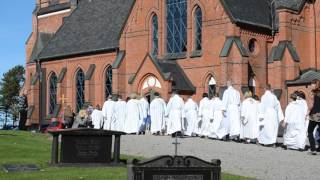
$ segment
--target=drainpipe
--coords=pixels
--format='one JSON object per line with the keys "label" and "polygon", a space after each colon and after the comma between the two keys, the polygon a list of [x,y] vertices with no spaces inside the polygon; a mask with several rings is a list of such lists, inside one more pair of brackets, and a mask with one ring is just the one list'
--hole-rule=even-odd
{"label": "drainpipe", "polygon": [[315,3],[316,3],[315,1],[317,0],[313,0],[313,7],[314,23],[314,41],[315,55],[314,53],[315,59],[315,66],[316,70],[318,70],[317,55],[317,30],[316,17]]}
{"label": "drainpipe", "polygon": [[41,63],[39,59],[37,59],[36,61],[37,65],[36,63],[39,78],[39,131],[41,131],[42,123],[42,109],[43,111],[42,104],[42,76]]}

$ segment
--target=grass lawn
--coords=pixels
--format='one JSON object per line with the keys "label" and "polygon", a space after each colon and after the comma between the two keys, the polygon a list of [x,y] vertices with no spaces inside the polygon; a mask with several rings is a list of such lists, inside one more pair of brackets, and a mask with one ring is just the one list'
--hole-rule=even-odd
{"label": "grass lawn", "polygon": [[[67,180],[82,179],[92,179],[97,180],[101,179],[110,180],[127,180],[127,168],[110,168],[106,167],[92,168],[64,168],[50,167],[49,165],[51,150],[51,141],[49,135],[17,131],[4,131],[0,130],[0,164],[1,168],[0,173],[0,180],[30,180],[28,179],[37,180],[54,180],[63,179]],[[2,164],[36,164],[42,169],[38,172],[8,173],[4,172],[2,168]],[[249,180],[250,178],[241,177],[223,173],[221,178],[224,180]],[[122,156],[122,158],[133,158],[128,156]]]}

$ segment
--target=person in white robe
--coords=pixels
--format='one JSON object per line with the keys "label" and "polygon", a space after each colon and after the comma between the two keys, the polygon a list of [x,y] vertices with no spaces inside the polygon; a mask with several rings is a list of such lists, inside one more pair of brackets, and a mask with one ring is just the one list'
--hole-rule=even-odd
{"label": "person in white robe", "polygon": [[103,126],[104,118],[101,110],[100,105],[97,105],[95,109],[93,111],[91,115],[93,125],[94,129],[101,129]]}
{"label": "person in white robe", "polygon": [[155,98],[151,101],[150,106],[150,112],[151,124],[151,128],[150,130],[152,134],[155,134],[160,135],[160,134],[165,127],[165,119],[164,121],[166,105],[165,101],[161,98],[159,93],[155,92],[157,93],[154,93]]}
{"label": "person in white robe", "polygon": [[277,139],[279,123],[284,119],[284,117],[279,100],[277,98],[271,91],[271,87],[269,84],[266,86],[266,90],[264,94],[261,99],[261,114],[263,118],[261,131],[258,138],[258,142],[261,144],[266,145],[274,145],[274,148]]}
{"label": "person in white robe", "polygon": [[219,139],[223,137],[219,137],[217,133],[221,125],[222,119],[223,121],[223,114],[225,110],[223,103],[221,100],[220,100],[218,92],[217,94],[216,92],[212,100],[211,101],[214,113],[213,116],[213,123],[209,137],[212,138],[217,138]]}
{"label": "person in white robe", "polygon": [[174,92],[173,91],[172,96],[169,101],[166,108],[166,117],[168,117],[167,122],[167,134],[175,136],[179,131],[181,133],[183,130],[183,126],[182,124],[185,117],[184,110],[184,102],[182,98],[176,93],[178,92]]}
{"label": "person in white robe", "polygon": [[258,135],[258,128],[259,128],[258,124],[259,118],[259,104],[256,100],[252,98],[252,94],[251,91],[247,91],[244,96],[245,96],[245,100],[242,102],[241,109],[241,121],[243,129],[242,136],[245,141],[245,143],[249,143],[257,139]]}
{"label": "person in white robe", "polygon": [[223,94],[223,96],[222,100],[226,110],[226,120],[224,123],[223,127],[225,131],[226,132],[220,132],[219,135],[220,136],[229,134],[230,139],[238,139],[240,134],[240,93],[234,87],[233,89],[232,82],[228,80],[227,85],[228,87]]}
{"label": "person in white robe", "polygon": [[293,149],[302,151],[305,149],[305,145],[307,137],[305,129],[306,114],[304,106],[297,100],[299,92],[292,93],[290,97],[293,101],[289,103],[285,111],[285,118],[282,124],[283,127],[285,128],[283,137],[284,139],[284,143],[285,147],[289,149]]}
{"label": "person in white robe", "polygon": [[305,128],[306,134],[308,134],[307,130],[308,131],[309,122],[308,120],[309,116],[309,112],[308,103],[307,104],[305,93],[301,91],[297,91],[299,92],[296,92],[297,96],[297,100],[296,101],[303,107],[303,111],[305,114],[306,119],[305,124]]}
{"label": "person in white robe", "polygon": [[209,136],[211,131],[210,129],[211,125],[212,122],[213,124],[213,109],[212,104],[209,98],[207,93],[203,93],[203,99],[200,101],[199,106],[199,117],[201,126],[201,130],[200,135],[203,136]]}
{"label": "person in white robe", "polygon": [[140,132],[145,133],[145,131],[150,129],[150,124],[149,120],[150,118],[149,114],[150,114],[149,110],[150,106],[149,108],[149,103],[146,99],[146,98],[142,96],[139,101],[140,101],[140,104],[142,111],[143,114],[140,126]]}
{"label": "person in white robe", "polygon": [[189,136],[194,136],[195,134],[196,129],[198,121],[198,106],[196,102],[192,99],[192,96],[190,96],[186,102],[184,106],[185,118],[186,116],[185,120],[186,120],[185,126],[184,130],[185,129],[184,135]]}
{"label": "person in white robe", "polygon": [[111,124],[113,116],[115,102],[113,100],[111,94],[108,98],[107,102],[106,100],[102,108],[102,113],[104,117],[104,122],[103,129],[106,130],[110,130],[111,128]]}
{"label": "person in white robe", "polygon": [[112,130],[117,131],[119,131],[124,132],[124,128],[126,119],[126,102],[123,100],[121,95],[118,95],[118,101],[116,101],[114,111],[114,116],[113,120],[116,121],[113,123],[114,125]]}
{"label": "person in white robe", "polygon": [[139,100],[137,100],[137,96],[134,92],[132,95],[131,93],[130,100],[127,102],[126,107],[126,118],[124,127],[124,131],[128,134],[138,134],[142,123],[141,121],[143,118],[143,114]]}

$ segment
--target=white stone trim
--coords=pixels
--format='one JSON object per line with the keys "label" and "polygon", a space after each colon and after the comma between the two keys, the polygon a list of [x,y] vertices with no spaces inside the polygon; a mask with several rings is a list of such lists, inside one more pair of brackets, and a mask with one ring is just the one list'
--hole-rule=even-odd
{"label": "white stone trim", "polygon": [[58,11],[46,14],[38,16],[38,19],[40,19],[48,17],[55,15],[66,13],[71,11],[71,9],[66,9],[64,10]]}

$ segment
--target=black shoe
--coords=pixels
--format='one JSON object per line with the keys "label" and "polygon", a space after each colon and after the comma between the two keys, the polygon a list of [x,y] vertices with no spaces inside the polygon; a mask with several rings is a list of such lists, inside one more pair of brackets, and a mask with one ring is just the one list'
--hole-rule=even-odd
{"label": "black shoe", "polygon": [[317,152],[313,151],[312,151],[307,154],[311,155],[317,155]]}

